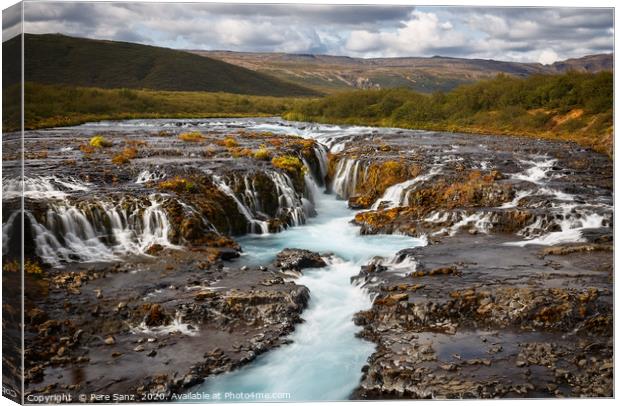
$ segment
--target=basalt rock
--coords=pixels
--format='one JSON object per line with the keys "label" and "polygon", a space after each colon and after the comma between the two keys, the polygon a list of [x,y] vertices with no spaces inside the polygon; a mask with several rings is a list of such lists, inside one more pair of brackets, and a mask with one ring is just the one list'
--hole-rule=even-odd
{"label": "basalt rock", "polygon": [[276,266],[283,270],[294,270],[299,271],[305,268],[312,268],[325,267],[327,264],[319,254],[308,250],[300,249],[291,249],[287,248],[279,253],[276,258]]}

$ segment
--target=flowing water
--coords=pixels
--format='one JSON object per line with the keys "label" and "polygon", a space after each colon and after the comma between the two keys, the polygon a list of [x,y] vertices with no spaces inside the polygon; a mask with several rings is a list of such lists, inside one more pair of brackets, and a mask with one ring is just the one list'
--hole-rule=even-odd
{"label": "flowing water", "polygon": [[[278,197],[278,211],[286,220],[279,233],[271,233],[250,177],[212,173],[208,164],[190,154],[186,159],[211,177],[216,187],[230,197],[247,222],[249,235],[238,238],[244,252],[235,265],[268,265],[283,248],[303,248],[324,254],[329,266],[318,269],[306,269],[296,282],[311,289],[309,307],[301,314],[304,320],[289,337],[291,343],[264,354],[244,368],[210,378],[191,392],[221,393],[223,400],[346,400],[359,383],[362,367],[374,350],[374,345],[355,336],[359,329],[352,320],[354,314],[371,306],[372,297],[361,287],[350,282],[360,271],[360,267],[371,262],[385,264],[388,272],[402,273],[415,267],[415,259],[394,256],[400,250],[426,244],[426,238],[415,238],[399,235],[360,235],[359,228],[350,223],[356,212],[347,208],[346,199],[356,193],[356,186],[365,180],[369,160],[360,158],[340,159],[330,186],[324,184],[327,165],[327,151],[336,154],[355,142],[379,134],[390,135],[393,130],[364,127],[345,127],[249,119],[245,120],[166,121],[160,120],[91,123],[75,129],[57,129],[59,133],[74,131],[122,130],[123,134],[139,131],[194,127],[223,132],[236,128],[296,135],[315,139],[323,145],[316,149],[320,173],[305,174],[306,194],[296,191],[290,179],[279,172],[266,169],[265,174],[275,186]],[[119,261],[129,254],[146,254],[153,244],[182,250],[168,239],[171,224],[162,204],[177,198],[159,192],[147,194],[104,193],[92,198],[98,186],[72,178],[33,173],[22,185],[8,179],[2,181],[5,198],[19,199],[22,193],[31,204],[46,204],[37,217],[26,211],[38,257],[55,267],[71,262]],[[547,156],[524,154],[518,165],[519,171],[506,174],[514,180],[529,183],[529,188],[517,192],[512,201],[486,211],[438,211],[430,214],[424,221],[449,224],[435,234],[453,235],[463,229],[474,229],[484,233],[491,231],[500,211],[514,209],[532,197],[544,197],[549,205],[518,233],[512,245],[548,245],[581,241],[584,229],[608,227],[612,212],[610,203],[593,199],[584,200],[570,189],[560,190],[553,182],[558,175],[554,169],[557,161]],[[426,154],[434,157],[419,176],[389,187],[371,208],[407,206],[410,192],[418,185],[441,173],[450,160],[461,161],[465,158],[455,155],[460,149],[450,145],[452,135],[442,142],[440,135],[410,131],[407,136],[419,135],[418,143],[437,147]],[[164,159],[133,174],[123,191],[141,190],[143,184],[170,176]],[[3,253],[9,248],[6,243],[19,217],[11,214],[3,224]],[[189,331],[180,319],[176,317],[170,331]],[[178,201],[188,216],[197,213],[193,207]],[[479,160],[479,166],[484,169],[493,164],[488,160]],[[282,398],[260,397],[275,393],[290,394]],[[158,139],[149,141],[156,145],[171,141]],[[325,194],[327,188],[336,193]],[[477,154],[486,149],[478,147]]]}
{"label": "flowing water", "polygon": [[250,394],[288,393],[291,397],[283,400],[328,400],[347,399],[358,383],[362,368],[375,346],[354,336],[358,329],[351,320],[355,312],[371,307],[371,298],[363,289],[352,284],[350,278],[358,274],[361,266],[376,256],[390,258],[401,249],[422,245],[425,241],[409,237],[393,235],[361,236],[357,227],[349,223],[355,212],[346,208],[346,203],[332,195],[315,193],[317,216],[309,220],[306,225],[292,228],[277,234],[253,235],[238,239],[244,250],[241,261],[253,265],[268,263],[285,247],[309,249],[317,252],[334,254],[329,258],[327,267],[316,269],[305,269],[303,276],[295,281],[310,288],[311,297],[309,307],[302,315],[304,321],[290,337],[292,343],[272,351],[260,357],[250,365],[239,370],[211,378],[193,392],[230,394],[224,400],[252,400]]}

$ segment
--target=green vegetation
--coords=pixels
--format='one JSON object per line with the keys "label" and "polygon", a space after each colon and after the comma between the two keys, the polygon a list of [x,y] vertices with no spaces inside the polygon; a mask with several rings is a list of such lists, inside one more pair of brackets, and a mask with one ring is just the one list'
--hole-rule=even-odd
{"label": "green vegetation", "polygon": [[359,124],[450,131],[519,135],[576,141],[580,144],[611,155],[612,151],[613,117],[613,75],[610,71],[593,74],[570,72],[562,75],[537,75],[524,79],[501,75],[493,79],[459,87],[449,93],[420,94],[406,89],[373,90],[346,92],[316,100],[297,103],[284,117],[291,120],[312,121],[331,123]]}
{"label": "green vegetation", "polygon": [[[175,92],[140,90],[85,88],[25,83],[25,128],[30,129],[76,125],[90,121],[145,118],[190,118],[268,116],[279,115],[286,111],[298,99],[261,96],[247,96],[224,93],[190,92]],[[20,99],[18,84],[4,90],[3,99],[3,131],[18,131],[20,124],[20,105],[11,101]]]}
{"label": "green vegetation", "polygon": [[[264,74],[218,60],[182,51],[131,43],[77,38],[56,34],[46,34],[42,35],[24,34],[25,81],[48,84],[108,88],[150,89],[154,90],[228,92],[237,94],[283,96],[304,96],[319,95],[316,91]],[[21,46],[21,35],[3,43],[3,54],[10,60],[18,60]],[[6,64],[3,67],[4,87],[20,82],[19,64]]]}
{"label": "green vegetation", "polygon": [[101,135],[95,135],[90,139],[89,144],[91,147],[98,148],[107,148],[112,146],[112,143],[106,139]]}
{"label": "green vegetation", "polygon": [[179,193],[187,192],[188,193],[194,193],[198,191],[198,186],[193,182],[185,178],[177,176],[176,177],[166,180],[160,182],[157,187],[161,190],[169,191],[173,191]]}
{"label": "green vegetation", "polygon": [[294,174],[302,172],[305,168],[303,164],[299,158],[295,156],[289,155],[284,155],[272,158],[272,165],[276,168],[278,168]]}
{"label": "green vegetation", "polygon": [[260,148],[253,152],[253,155],[255,159],[260,160],[264,160],[266,161],[271,160],[272,156],[271,152],[263,145],[261,145]]}

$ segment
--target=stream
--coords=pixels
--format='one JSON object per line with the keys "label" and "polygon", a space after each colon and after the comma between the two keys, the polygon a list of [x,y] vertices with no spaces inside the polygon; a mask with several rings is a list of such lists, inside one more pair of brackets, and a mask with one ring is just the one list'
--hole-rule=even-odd
{"label": "stream", "polygon": [[374,257],[390,258],[401,249],[424,245],[426,240],[397,235],[361,236],[358,228],[350,223],[356,211],[347,208],[346,201],[338,199],[336,195],[326,193],[315,185],[313,192],[317,216],[309,219],[305,225],[290,228],[283,232],[275,234],[250,235],[237,239],[245,251],[238,262],[250,265],[268,264],[283,248],[296,248],[305,249],[329,255],[327,268],[305,269],[302,277],[294,281],[311,289],[309,307],[301,314],[304,321],[289,337],[291,343],[271,351],[259,357],[249,365],[238,370],[210,378],[193,391],[211,395],[219,393],[223,401],[279,400],[286,401],[327,400],[346,400],[358,385],[361,374],[361,369],[374,350],[374,344],[356,337],[359,327],[355,326],[352,319],[355,313],[371,306],[371,297],[364,289],[351,283],[351,278],[359,273],[361,266],[367,263]]}

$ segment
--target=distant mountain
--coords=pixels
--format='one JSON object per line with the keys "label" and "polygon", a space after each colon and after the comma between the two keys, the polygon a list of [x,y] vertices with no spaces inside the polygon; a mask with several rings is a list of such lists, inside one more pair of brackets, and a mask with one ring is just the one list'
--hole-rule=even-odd
{"label": "distant mountain", "polygon": [[438,56],[432,57],[373,58],[369,59],[340,56],[302,54],[267,53],[247,53],[224,51],[204,51],[192,50],[195,54],[206,56],[273,76],[324,92],[330,92],[353,88],[375,88],[406,87],[420,92],[447,91],[459,85],[495,76],[500,73],[525,77],[533,74],[560,73],[570,70],[593,72],[613,69],[613,54],[592,55],[547,65],[535,63],[522,63],[491,60],[442,57]]}
{"label": "distant mountain", "polygon": [[596,72],[608,70],[613,71],[613,54],[597,54],[595,55],[591,55],[578,58],[568,59],[563,61],[556,62],[550,66],[557,72],[561,73],[572,70],[583,72]]}
{"label": "distant mountain", "polygon": [[[227,63],[223,61],[182,51],[131,43],[77,38],[56,34],[37,35],[25,34],[25,80],[47,84],[63,84],[90,87],[113,88],[140,88],[157,90],[226,92],[253,95],[286,96],[302,96],[319,95],[316,91],[265,74]],[[20,36],[3,43],[4,56],[16,61],[20,50]],[[18,82],[20,74],[18,64],[3,64],[3,76],[9,84]]]}

